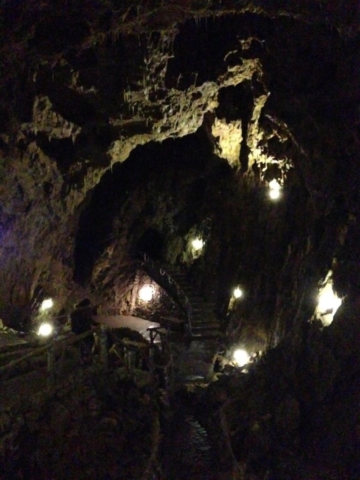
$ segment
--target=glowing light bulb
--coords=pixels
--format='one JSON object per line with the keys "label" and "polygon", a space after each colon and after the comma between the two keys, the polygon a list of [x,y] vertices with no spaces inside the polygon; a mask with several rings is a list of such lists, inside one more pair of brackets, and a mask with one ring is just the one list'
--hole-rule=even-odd
{"label": "glowing light bulb", "polygon": [[154,295],[154,288],[150,285],[145,285],[139,290],[138,295],[139,299],[145,302],[147,302],[151,301]]}
{"label": "glowing light bulb", "polygon": [[49,323],[42,323],[39,327],[38,331],[38,335],[41,336],[46,337],[50,336],[53,332],[53,325],[52,325]]}
{"label": "glowing light bulb", "polygon": [[279,198],[280,196],[280,191],[278,190],[270,190],[269,195],[271,199],[275,200]]}
{"label": "glowing light bulb", "polygon": [[249,363],[250,357],[250,355],[244,350],[242,349],[238,349],[234,351],[233,356],[234,361],[236,362],[239,367],[241,367]]}
{"label": "glowing light bulb", "polygon": [[323,288],[319,293],[317,307],[317,311],[324,325],[327,326],[331,323],[336,312],[342,303],[342,299],[337,296],[333,290],[332,283],[330,280]]}
{"label": "glowing light bulb", "polygon": [[202,249],[204,245],[204,241],[200,238],[197,238],[192,241],[192,245],[194,249],[195,250],[197,251]]}
{"label": "glowing light bulb", "polygon": [[243,296],[243,291],[238,287],[236,287],[233,292],[234,299],[235,298],[237,299]]}
{"label": "glowing light bulb", "polygon": [[269,195],[271,199],[275,200],[281,197],[281,186],[277,180],[275,179],[274,179],[270,182],[269,183],[269,189],[270,187]]}
{"label": "glowing light bulb", "polygon": [[53,307],[54,304],[52,299],[50,297],[49,299],[45,299],[42,303],[40,309],[40,311],[45,311]]}

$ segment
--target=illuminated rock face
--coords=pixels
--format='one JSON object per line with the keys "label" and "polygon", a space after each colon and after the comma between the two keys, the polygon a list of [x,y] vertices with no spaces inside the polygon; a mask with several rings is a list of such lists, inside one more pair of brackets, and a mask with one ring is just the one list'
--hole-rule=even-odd
{"label": "illuminated rock face", "polygon": [[334,316],[340,306],[342,302],[342,299],[338,297],[333,288],[332,273],[331,270],[327,275],[323,283],[319,289],[317,306],[315,312],[316,319],[320,319],[324,326],[328,326],[332,323]]}
{"label": "illuminated rock face", "polygon": [[[6,69],[0,85],[3,100],[1,108],[0,218],[1,258],[0,316],[8,323],[27,322],[34,310],[48,296],[54,297],[59,308],[82,299],[90,281],[92,291],[102,295],[105,288],[123,293],[129,286],[134,248],[149,229],[157,232],[162,239],[161,256],[165,261],[191,263],[184,253],[191,232],[205,235],[206,244],[192,271],[206,293],[215,285],[219,307],[227,305],[233,284],[245,285],[247,295],[234,312],[232,330],[243,317],[246,330],[267,341],[272,334],[274,343],[314,313],[316,287],[334,262],[334,287],[341,297],[350,294],[360,284],[355,265],[358,253],[358,135],[357,42],[358,12],[353,4],[346,12],[336,5],[308,10],[305,2],[296,2],[284,16],[271,1],[244,6],[214,2],[205,10],[194,2],[174,2],[150,11],[145,3],[136,11],[128,4],[112,9],[104,3],[97,11],[60,11],[49,3],[6,11],[5,43],[1,46]],[[281,197],[272,203],[265,188],[276,178],[283,188]],[[158,168],[148,166],[149,145],[158,145]],[[39,21],[25,38],[22,33],[35,12]],[[108,181],[114,173],[118,183]],[[344,37],[334,34],[334,25]],[[171,166],[165,161],[172,155]]]}
{"label": "illuminated rock face", "polygon": [[[199,289],[215,301],[230,340],[241,340],[249,352],[280,343],[249,393],[249,409],[244,415],[249,444],[253,445],[259,428],[290,441],[310,432],[313,458],[319,453],[349,464],[358,456],[358,395],[360,251],[359,87],[360,63],[358,2],[322,1],[277,2],[268,0],[250,2],[182,0],[159,2],[99,1],[96,7],[59,8],[60,2],[30,0],[26,2],[5,2],[0,49],[0,318],[17,329],[28,323],[46,298],[54,298],[55,313],[88,297],[96,303],[109,301],[125,305],[134,280],[138,250],[146,249],[161,261],[186,265]],[[333,275],[332,289],[344,302],[327,329],[309,321],[317,310],[319,284],[331,268]],[[245,294],[227,312],[232,289],[240,284]],[[273,202],[267,188],[275,178],[282,187],[280,197]],[[191,238],[202,237],[205,245],[198,256],[190,253]],[[230,417],[240,445],[247,438],[238,427],[238,411]],[[354,470],[342,478],[359,478],[359,472]],[[260,402],[270,397],[270,408]]]}

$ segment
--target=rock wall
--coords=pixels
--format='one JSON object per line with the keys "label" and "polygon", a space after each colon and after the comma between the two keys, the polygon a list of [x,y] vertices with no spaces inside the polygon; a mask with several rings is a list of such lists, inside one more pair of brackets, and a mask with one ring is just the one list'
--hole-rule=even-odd
{"label": "rock wall", "polygon": [[[294,5],[280,5],[276,2],[178,2],[142,2],[137,7],[130,2],[99,2],[84,8],[73,2],[51,4],[31,2],[26,6],[5,4],[1,49],[6,73],[0,83],[3,98],[1,132],[1,269],[0,314],[6,323],[18,326],[29,324],[43,297],[55,297],[55,310],[67,308],[75,301],[120,283],[125,293],[133,271],[131,252],[148,229],[159,230],[166,245],[163,258],[175,262],[191,231],[205,231],[208,237],[205,253],[193,266],[194,277],[205,293],[216,290],[219,311],[226,317],[226,307],[233,283],[243,283],[248,293],[229,321],[253,325],[276,342],[310,317],[314,310],[317,284],[333,268],[334,284],[340,295],[351,298],[359,283],[356,260],[358,253],[358,165],[359,126],[357,77],[359,61],[358,9],[355,2],[298,2]],[[142,147],[145,158],[149,142],[173,141],[175,152],[178,138],[189,137],[189,148],[195,148],[191,135],[207,137],[203,166],[193,173],[182,155],[178,155],[180,186],[189,175],[195,189],[202,190],[195,178],[206,183],[207,194],[194,198],[185,187],[176,196],[170,180],[175,171],[148,171],[141,162],[135,167],[149,172],[148,184],[134,173],[134,181],[118,165],[130,163]],[[115,200],[104,229],[103,246],[85,241],[95,203],[99,205],[113,170],[125,175],[121,200]],[[284,197],[274,206],[266,197],[268,182],[277,177],[284,186]],[[213,167],[216,157],[231,165],[217,177]],[[159,199],[156,213],[151,212],[152,197]],[[176,207],[183,204],[183,218],[176,217]],[[105,205],[97,210],[101,215],[109,209]],[[195,219],[190,210],[200,205]]]}
{"label": "rock wall", "polygon": [[3,478],[35,478],[42,479],[55,478],[59,479],[72,478],[146,478],[148,469],[153,469],[152,457],[155,451],[155,459],[159,441],[159,404],[163,407],[160,394],[155,394],[155,385],[146,376],[146,372],[136,381],[134,376],[125,369],[119,369],[105,374],[94,367],[86,372],[68,373],[54,389],[39,392],[31,398],[16,399],[16,391],[12,405],[2,404],[0,411],[0,473]]}

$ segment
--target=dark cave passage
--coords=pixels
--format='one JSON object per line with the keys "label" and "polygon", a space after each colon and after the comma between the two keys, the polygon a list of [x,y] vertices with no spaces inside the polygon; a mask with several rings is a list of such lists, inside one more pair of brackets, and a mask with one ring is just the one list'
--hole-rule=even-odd
{"label": "dark cave passage", "polygon": [[147,254],[155,260],[161,260],[162,256],[162,251],[164,247],[164,239],[160,233],[154,229],[150,228],[150,229],[146,230],[137,243],[137,250],[142,253],[142,252]]}
{"label": "dark cave passage", "polygon": [[[180,232],[187,232],[200,218],[197,212],[200,208],[208,185],[206,178],[214,165],[224,163],[215,158],[211,150],[211,145],[203,131],[176,140],[170,139],[160,143],[151,142],[135,149],[124,163],[116,165],[103,176],[99,184],[95,187],[91,197],[80,217],[74,256],[74,280],[83,284],[90,276],[95,262],[110,243],[121,239],[129,256],[136,255],[137,250],[143,250],[157,258],[161,258],[166,236],[169,232],[169,223]],[[178,179],[186,190],[184,195],[176,184]]]}
{"label": "dark cave passage", "polygon": [[196,414],[196,408],[183,398],[183,391],[175,395],[172,399],[172,415],[170,421],[164,422],[163,429],[163,437],[160,448],[160,460],[164,474],[171,480],[219,480],[221,463],[225,464],[224,459],[220,460],[221,456],[219,451],[212,442],[208,435],[207,431],[199,421]]}

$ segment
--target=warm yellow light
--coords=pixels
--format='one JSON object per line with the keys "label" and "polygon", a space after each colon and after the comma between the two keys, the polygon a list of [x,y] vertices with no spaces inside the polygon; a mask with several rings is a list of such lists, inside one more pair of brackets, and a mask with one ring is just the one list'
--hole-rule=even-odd
{"label": "warm yellow light", "polygon": [[38,331],[38,335],[41,336],[45,337],[50,336],[53,332],[53,326],[49,323],[42,323],[39,327]]}
{"label": "warm yellow light", "polygon": [[271,199],[275,200],[281,197],[281,186],[277,180],[275,179],[274,179],[270,182],[269,183],[269,189],[270,187],[269,195]]}
{"label": "warm yellow light", "polygon": [[236,288],[235,288],[233,292],[233,296],[237,299],[243,296],[243,291],[238,287]]}
{"label": "warm yellow light", "polygon": [[337,310],[340,306],[343,300],[337,296],[333,290],[332,281],[328,281],[319,293],[318,300],[317,309],[317,313],[319,314],[322,321],[325,326],[329,325],[332,321],[335,314]]}
{"label": "warm yellow light", "polygon": [[40,309],[40,311],[45,311],[52,308],[54,304],[52,299],[50,297],[49,299],[45,299],[42,303]]}
{"label": "warm yellow light", "polygon": [[143,302],[148,302],[152,300],[155,292],[154,293],[154,288],[150,285],[144,285],[139,291],[138,295],[140,300],[145,301]]}
{"label": "warm yellow light", "polygon": [[269,194],[270,198],[274,200],[280,198],[280,190],[270,190]]}
{"label": "warm yellow light", "polygon": [[244,350],[242,349],[238,349],[234,351],[233,356],[234,361],[236,362],[239,367],[241,367],[249,363],[250,357],[250,355]]}
{"label": "warm yellow light", "polygon": [[204,245],[204,241],[200,238],[197,238],[192,241],[192,247],[197,251],[202,249]]}

